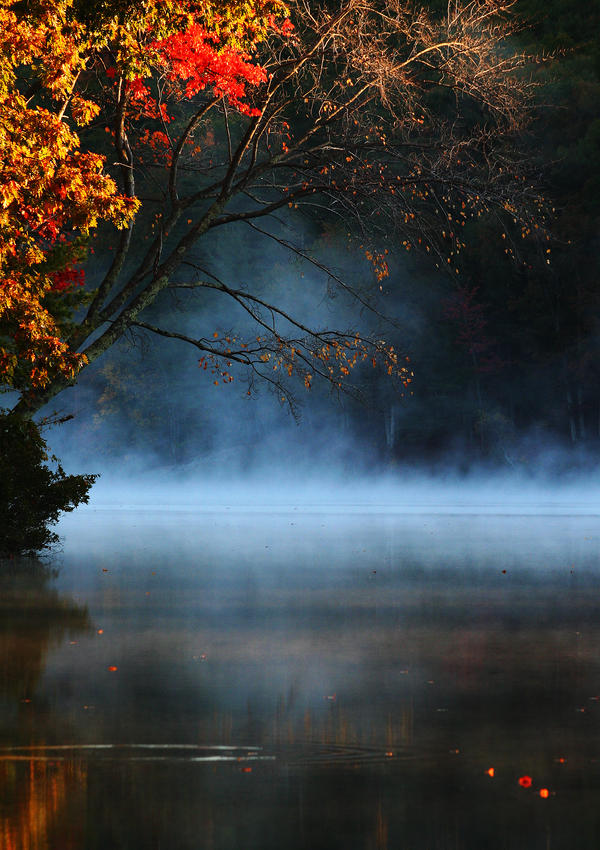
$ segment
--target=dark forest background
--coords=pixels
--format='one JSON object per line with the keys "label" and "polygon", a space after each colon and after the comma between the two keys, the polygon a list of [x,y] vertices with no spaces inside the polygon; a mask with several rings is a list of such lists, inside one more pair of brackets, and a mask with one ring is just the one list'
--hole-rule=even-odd
{"label": "dark forest background", "polygon": [[[59,415],[74,414],[74,419],[47,436],[59,455],[80,463],[93,457],[97,465],[137,460],[146,466],[244,468],[304,453],[307,463],[326,456],[350,467],[360,459],[369,466],[456,464],[459,468],[480,463],[527,470],[552,457],[555,464],[588,464],[600,451],[600,2],[596,0],[520,0],[517,12],[531,23],[522,33],[519,47],[545,57],[536,67],[538,106],[530,134],[520,141],[532,155],[551,213],[551,237],[522,242],[518,233],[510,257],[513,234],[504,232],[491,217],[467,225],[458,276],[401,249],[390,232],[391,276],[383,281],[382,312],[393,321],[386,322],[365,310],[357,319],[356,306],[328,293],[327,278],[305,262],[261,243],[253,232],[230,231],[211,244],[211,262],[228,280],[251,279],[264,292],[283,290],[288,303],[326,326],[360,326],[379,331],[409,359],[415,380],[408,391],[393,385],[384,373],[365,367],[352,377],[357,394],[335,396],[327,386],[296,390],[300,428],[286,405],[265,389],[248,387],[241,372],[229,386],[215,386],[211,374],[198,369],[198,353],[175,341],[128,337],[82,375],[77,388],[61,395]],[[380,289],[367,262],[347,244],[343,227],[326,216],[282,221],[280,226],[343,275],[372,277],[371,287]],[[193,327],[200,310],[220,333],[239,328],[239,316],[223,314],[208,294],[202,306],[171,294],[152,308],[154,319],[170,314],[182,330]],[[110,237],[98,235],[86,274],[91,278],[108,257]]]}

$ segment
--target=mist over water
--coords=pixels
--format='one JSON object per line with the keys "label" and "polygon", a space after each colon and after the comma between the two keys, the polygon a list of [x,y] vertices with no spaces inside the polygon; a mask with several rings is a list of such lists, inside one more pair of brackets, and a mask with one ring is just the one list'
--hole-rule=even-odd
{"label": "mist over water", "polygon": [[431,463],[417,456],[409,463],[396,461],[347,428],[343,403],[331,398],[309,398],[298,423],[269,395],[253,399],[241,399],[232,388],[209,387],[205,393],[217,402],[208,408],[210,419],[209,438],[203,434],[205,426],[200,427],[196,447],[183,462],[175,462],[167,452],[161,454],[141,446],[124,446],[121,451],[106,452],[106,446],[118,446],[121,424],[119,416],[102,423],[97,431],[77,435],[77,428],[84,416],[48,432],[48,441],[69,472],[94,472],[102,475],[91,490],[89,506],[78,510],[142,505],[171,509],[217,509],[228,507],[268,510],[314,507],[328,511],[357,510],[403,513],[591,514],[600,513],[600,470],[594,455],[542,440],[522,451],[523,463],[512,465],[467,458],[464,448]]}
{"label": "mist over water", "polygon": [[[521,436],[510,457],[481,458],[462,443],[432,459],[407,447],[400,459],[386,446],[384,412],[372,409],[367,402],[350,410],[348,398],[331,396],[321,386],[304,395],[298,421],[267,391],[249,399],[238,385],[216,386],[199,374],[194,361],[170,388],[160,387],[153,430],[131,428],[126,405],[98,419],[94,399],[95,388],[84,383],[74,390],[79,407],[73,420],[45,432],[46,439],[69,473],[92,472],[101,476],[90,492],[90,505],[78,510],[141,505],[169,509],[237,507],[271,509],[318,506],[324,509],[361,509],[394,513],[445,512],[488,513],[576,513],[597,515],[600,510],[600,465],[592,448],[572,447],[537,429]],[[365,434],[356,432],[361,416],[374,422]],[[410,398],[398,400],[397,420],[402,421],[402,411],[413,403]],[[59,413],[70,413],[68,392]],[[171,421],[175,412],[186,424]]]}
{"label": "mist over water", "polygon": [[[478,515],[600,515],[600,475],[593,457],[575,456],[562,446],[540,452],[533,462],[519,469],[472,463],[466,468],[460,453],[436,465],[417,462],[407,465],[386,461],[371,447],[333,430],[332,410],[322,416],[322,431],[318,428],[319,416],[311,413],[298,424],[279,410],[267,426],[260,415],[265,406],[276,404],[272,399],[249,401],[259,406],[258,419],[265,426],[264,430],[250,422],[249,429],[256,428],[248,442],[225,435],[218,438],[212,449],[183,464],[166,463],[166,458],[139,450],[125,451],[122,457],[107,457],[102,452],[94,453],[95,446],[69,445],[67,440],[54,447],[68,472],[99,472],[101,476],[92,489],[89,505],[78,508],[77,514],[99,509],[144,507],[177,511],[207,511],[235,508],[266,513],[293,509],[343,513],[361,512],[398,514],[459,513]],[[241,416],[235,426],[241,430],[248,420]]]}
{"label": "mist over water", "polygon": [[537,482],[505,474],[470,475],[465,477],[420,475],[413,470],[368,476],[362,473],[354,476],[331,469],[320,476],[311,470],[291,472],[274,467],[261,474],[254,471],[240,478],[194,474],[138,471],[135,477],[122,477],[118,472],[108,471],[92,491],[89,505],[82,510],[144,506],[165,510],[213,510],[232,508],[262,511],[319,510],[326,512],[357,512],[391,514],[428,514],[447,513],[517,515],[600,515],[600,486],[591,479],[573,480],[563,483],[554,479]]}

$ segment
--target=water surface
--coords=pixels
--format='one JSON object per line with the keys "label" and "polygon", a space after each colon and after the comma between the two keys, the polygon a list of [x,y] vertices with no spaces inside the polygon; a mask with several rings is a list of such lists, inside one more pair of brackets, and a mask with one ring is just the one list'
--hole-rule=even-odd
{"label": "water surface", "polygon": [[64,551],[50,561],[56,575],[41,567],[3,575],[0,602],[0,847],[12,850],[84,848],[262,850],[281,848],[524,848],[597,848],[600,843],[600,620],[598,616],[600,518],[581,511],[573,517],[553,506],[550,516],[440,511],[435,513],[309,508],[193,510],[83,510],[63,520]]}

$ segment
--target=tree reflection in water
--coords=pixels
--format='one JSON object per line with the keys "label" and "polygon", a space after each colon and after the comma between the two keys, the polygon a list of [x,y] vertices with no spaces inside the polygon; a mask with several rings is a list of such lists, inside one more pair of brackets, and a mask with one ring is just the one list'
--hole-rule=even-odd
{"label": "tree reflection in water", "polygon": [[44,671],[48,651],[68,638],[91,630],[87,608],[59,594],[52,585],[57,573],[35,558],[0,561],[0,734],[3,744],[19,742],[24,748],[20,755],[6,751],[0,758],[0,847],[4,850],[46,850],[51,847],[59,847],[63,850],[83,846],[80,828],[76,826],[78,818],[69,817],[68,812],[85,810],[86,764],[47,758],[27,748],[40,744],[40,730],[32,721],[31,712],[38,684]]}

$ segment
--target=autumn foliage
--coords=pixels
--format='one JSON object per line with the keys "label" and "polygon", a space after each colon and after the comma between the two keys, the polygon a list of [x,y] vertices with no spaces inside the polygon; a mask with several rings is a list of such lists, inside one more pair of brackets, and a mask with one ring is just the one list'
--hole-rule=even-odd
{"label": "autumn foliage", "polygon": [[[18,387],[46,385],[54,373],[74,374],[83,362],[79,355],[70,351],[62,338],[61,327],[42,303],[49,290],[67,291],[78,277],[73,265],[81,258],[80,245],[72,236],[85,235],[104,218],[122,227],[136,208],[135,201],[121,197],[113,180],[103,172],[103,157],[80,149],[78,136],[64,120],[64,105],[73,98],[73,85],[84,61],[82,28],[76,24],[65,26],[66,4],[50,3],[40,9],[35,21],[14,10],[15,2],[3,2],[0,7],[0,159],[3,163],[0,196],[0,373],[7,384]],[[47,106],[35,104],[27,92],[34,79],[24,75],[23,68],[39,71],[35,81],[47,94]],[[88,120],[98,109],[77,97],[71,105],[80,123]]]}
{"label": "autumn foliage", "polygon": [[[519,131],[527,110],[528,82],[521,72],[525,59],[509,49],[511,5],[488,0],[448,4],[447,15],[432,15],[402,0],[348,0],[319,4],[297,0],[0,0],[0,152],[4,164],[0,183],[0,375],[5,386],[21,392],[18,415],[32,415],[128,331],[152,333],[195,345],[217,382],[231,382],[236,366],[271,384],[283,400],[291,401],[285,378],[296,375],[307,388],[318,375],[338,387],[361,362],[380,366],[406,388],[412,377],[402,356],[378,336],[310,325],[242,282],[225,283],[210,266],[197,264],[197,245],[209,246],[214,229],[238,224],[328,273],[330,282],[371,310],[373,302],[272,226],[272,217],[322,209],[342,223],[351,248],[371,265],[365,274],[378,294],[387,275],[392,248],[416,249],[431,254],[457,274],[463,228],[469,219],[496,210],[524,228],[529,220],[522,201],[536,197],[531,184],[513,161],[509,140]],[[244,340],[212,328],[189,334],[148,321],[146,311],[167,289],[213,294],[226,299],[255,323],[258,332]],[[84,286],[82,264],[98,226],[117,228],[108,269],[94,268],[94,282]]]}
{"label": "autumn foliage", "polygon": [[[133,19],[122,17],[118,4],[96,4],[99,13],[86,21],[79,18],[73,0],[42,0],[30,3],[2,0],[0,7],[0,199],[0,377],[4,385],[22,390],[42,388],[58,376],[72,378],[86,361],[86,356],[72,351],[64,340],[66,329],[57,312],[55,294],[70,295],[70,310],[82,303],[84,240],[100,222],[110,222],[118,228],[128,227],[139,206],[139,200],[120,188],[106,169],[106,154],[82,149],[79,131],[100,114],[106,94],[114,85],[126,90],[129,110],[169,120],[163,105],[153,99],[144,81],[159,70],[180,95],[190,97],[211,85],[216,96],[230,98],[233,107],[250,115],[251,110],[244,101],[247,86],[264,81],[264,70],[250,62],[246,51],[275,24],[283,7],[277,0],[225,4],[176,2],[146,2],[128,7]],[[206,26],[195,23],[199,14]]]}

